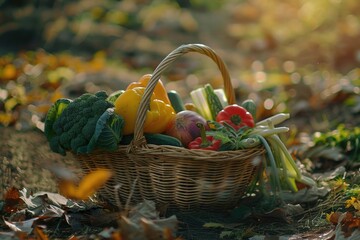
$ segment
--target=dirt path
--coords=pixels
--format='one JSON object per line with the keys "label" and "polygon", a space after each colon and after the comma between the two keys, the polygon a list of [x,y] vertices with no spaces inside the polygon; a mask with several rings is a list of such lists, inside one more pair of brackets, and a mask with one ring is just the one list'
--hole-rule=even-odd
{"label": "dirt path", "polygon": [[35,130],[31,130],[23,132],[17,131],[12,128],[0,128],[0,133],[1,137],[0,144],[0,177],[0,188],[1,192],[5,191],[8,187],[26,188],[34,192],[41,191],[45,191],[56,192],[56,182],[53,175],[45,167],[53,163],[62,164],[68,168],[77,172],[81,171],[75,160],[69,156],[64,157],[60,155],[51,152],[45,137],[42,132]]}

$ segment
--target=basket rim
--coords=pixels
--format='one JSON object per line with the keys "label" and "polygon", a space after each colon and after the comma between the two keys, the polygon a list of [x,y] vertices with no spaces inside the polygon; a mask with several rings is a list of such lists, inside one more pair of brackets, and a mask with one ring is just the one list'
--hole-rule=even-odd
{"label": "basket rim", "polygon": [[261,155],[265,153],[266,149],[261,145],[256,147],[245,149],[222,151],[212,151],[200,149],[189,149],[182,147],[173,146],[167,145],[162,145],[148,144],[145,146],[136,148],[129,152],[129,156],[134,160],[138,156],[158,156],[161,161],[161,156],[172,157],[171,161],[197,161],[201,158],[201,161],[214,162],[220,162],[239,161]]}
{"label": "basket rim", "polygon": [[146,144],[146,146],[137,147],[136,149],[129,150],[130,144],[128,145],[121,145],[114,151],[108,151],[101,149],[97,149],[89,154],[80,154],[72,153],[76,158],[80,158],[87,157],[91,156],[92,159],[97,158],[97,155],[100,155],[97,160],[101,160],[101,156],[111,154],[116,155],[121,154],[123,158],[131,157],[132,161],[138,155],[144,155],[144,154],[152,156],[158,155],[159,156],[173,157],[174,161],[192,160],[197,161],[201,158],[201,161],[218,162],[225,162],[250,158],[264,154],[266,151],[265,147],[261,145],[252,148],[235,150],[217,151],[212,151],[201,149],[190,149],[182,147],[167,145]]}

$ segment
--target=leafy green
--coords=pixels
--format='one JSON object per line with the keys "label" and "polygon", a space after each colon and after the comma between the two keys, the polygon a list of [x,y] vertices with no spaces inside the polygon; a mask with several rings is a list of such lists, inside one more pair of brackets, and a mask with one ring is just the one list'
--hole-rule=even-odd
{"label": "leafy green", "polygon": [[330,148],[340,148],[346,156],[349,156],[349,159],[355,161],[360,161],[360,127],[346,128],[344,124],[340,124],[336,129],[331,131],[322,133],[318,132],[314,134],[314,139],[315,146],[324,146]]}
{"label": "leafy green", "polygon": [[45,130],[44,128],[45,135],[49,141],[54,135],[56,135],[55,131],[53,129],[54,122],[57,120],[64,110],[72,101],[71,99],[61,98],[62,99],[58,99],[49,109],[45,119]]}
{"label": "leafy green", "polygon": [[208,121],[208,125],[210,126],[211,131],[206,131],[206,135],[212,136],[216,139],[221,141],[220,151],[235,150],[253,147],[260,145],[260,140],[253,138],[249,138],[249,135],[252,131],[252,129],[246,126],[236,130],[231,126],[226,124],[224,125],[214,121]]}
{"label": "leafy green", "polygon": [[80,148],[78,153],[88,153],[92,151],[96,147],[97,147],[111,151],[117,150],[118,145],[122,138],[122,129],[124,125],[124,119],[119,115],[115,113],[113,108],[108,108],[100,117],[97,122],[95,129],[95,133],[90,140],[86,148]]}

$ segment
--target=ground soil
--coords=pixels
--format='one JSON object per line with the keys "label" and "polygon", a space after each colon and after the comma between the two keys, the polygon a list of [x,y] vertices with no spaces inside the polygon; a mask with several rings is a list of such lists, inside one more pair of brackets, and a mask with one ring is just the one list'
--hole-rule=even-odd
{"label": "ground soil", "polygon": [[0,159],[1,171],[2,173],[0,178],[2,191],[6,191],[6,189],[13,186],[19,188],[26,188],[34,192],[43,191],[56,192],[57,188],[55,178],[47,168],[51,163],[61,164],[76,172],[81,172],[81,171],[76,161],[70,156],[64,157],[58,154],[51,152],[46,139],[42,132],[36,129],[24,131],[18,131],[10,127],[8,128],[0,128],[1,141],[0,142]]}

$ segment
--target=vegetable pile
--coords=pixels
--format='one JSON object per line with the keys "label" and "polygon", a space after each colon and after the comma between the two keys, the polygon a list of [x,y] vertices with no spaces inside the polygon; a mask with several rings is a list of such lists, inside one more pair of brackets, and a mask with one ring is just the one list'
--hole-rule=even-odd
{"label": "vegetable pile", "polygon": [[[263,147],[266,151],[266,159],[262,162],[257,180],[267,182],[275,193],[280,193],[283,188],[298,192],[298,185],[314,186],[315,182],[311,179],[303,176],[278,134],[287,132],[289,128],[276,126],[289,118],[289,114],[281,113],[260,121],[256,121],[256,103],[250,99],[243,101],[240,105],[236,104],[229,105],[222,89],[215,89],[209,84],[190,92],[192,103],[184,104],[176,90],[167,91],[160,79],[151,96],[144,125],[144,136],[148,144],[167,145],[176,147],[187,148],[191,151],[231,151],[250,148]],[[76,154],[89,154],[97,148],[108,151],[116,151],[119,145],[128,145],[132,141],[134,132],[138,109],[151,75],[147,73],[137,82],[131,83],[126,89],[116,91],[109,96],[103,91],[94,94],[86,93],[74,100],[66,99],[60,99],[55,102],[48,112],[45,122],[45,133],[52,151],[65,155],[68,150]]]}

